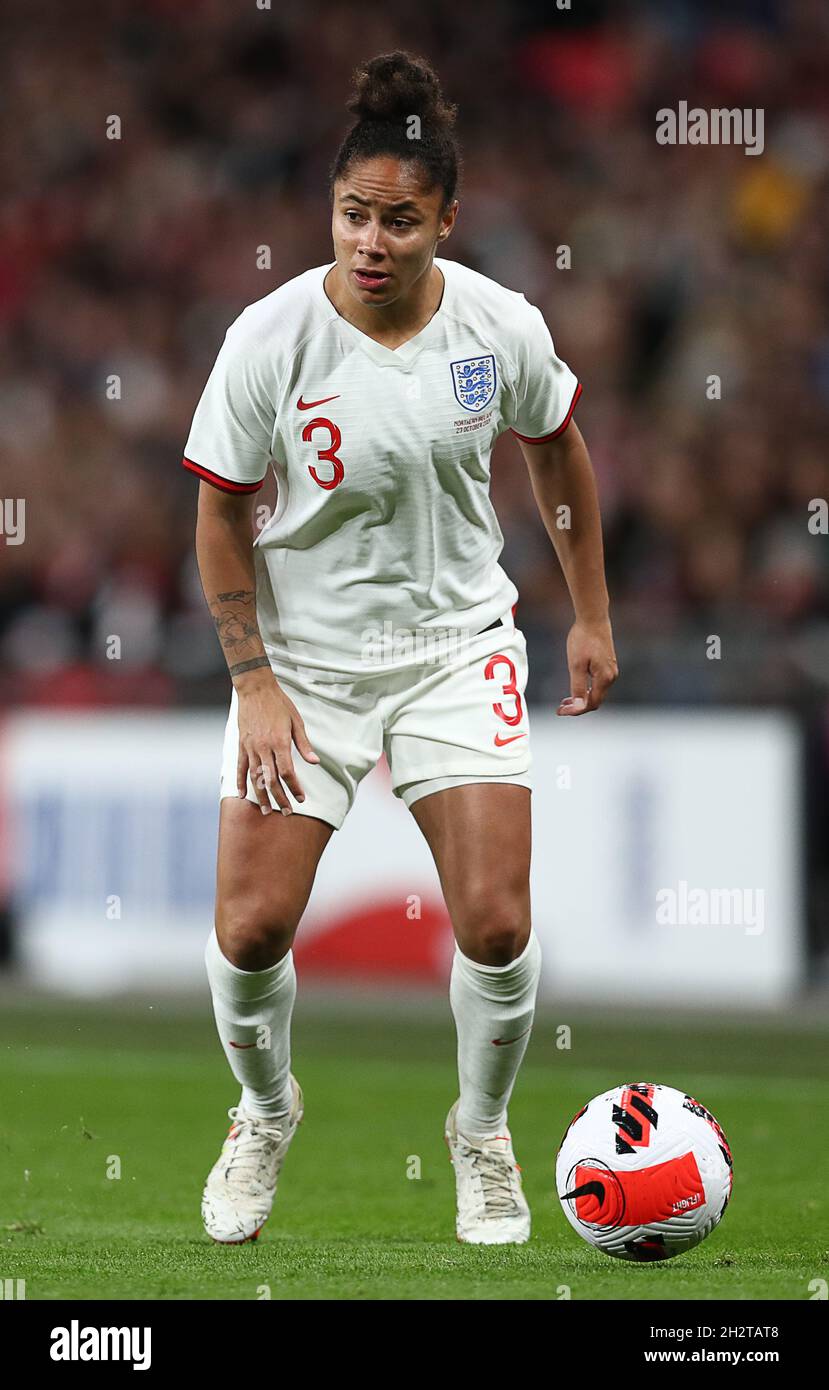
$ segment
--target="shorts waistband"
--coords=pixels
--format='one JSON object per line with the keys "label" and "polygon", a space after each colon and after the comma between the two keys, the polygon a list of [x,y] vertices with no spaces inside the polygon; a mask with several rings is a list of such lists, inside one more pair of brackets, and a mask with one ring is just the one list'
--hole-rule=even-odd
{"label": "shorts waistband", "polygon": [[503,627],[507,628],[514,627],[515,609],[511,610],[512,625],[505,616],[498,618],[479,631],[476,635],[481,635],[481,634],[498,627]]}

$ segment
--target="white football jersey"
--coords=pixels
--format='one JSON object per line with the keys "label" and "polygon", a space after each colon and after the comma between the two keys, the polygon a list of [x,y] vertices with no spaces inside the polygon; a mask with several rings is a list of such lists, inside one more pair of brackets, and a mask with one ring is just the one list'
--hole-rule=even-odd
{"label": "white football jersey", "polygon": [[334,263],[310,269],[243,310],[228,331],[195,412],[182,462],[200,477],[235,494],[259,490],[272,463],[279,488],[276,509],[254,542],[258,620],[267,655],[313,668],[365,673],[367,652],[382,646],[386,670],[418,661],[417,635],[444,631],[474,635],[509,611],[518,599],[517,589],[498,563],[504,540],[489,495],[491,449],[506,428],[531,443],[551,439],[566,429],[582,387],[558,356],[542,315],[525,297],[454,261],[435,259],[446,283],[439,308],[421,332],[394,350],[380,344],[342,317],[324,292],[323,281]]}

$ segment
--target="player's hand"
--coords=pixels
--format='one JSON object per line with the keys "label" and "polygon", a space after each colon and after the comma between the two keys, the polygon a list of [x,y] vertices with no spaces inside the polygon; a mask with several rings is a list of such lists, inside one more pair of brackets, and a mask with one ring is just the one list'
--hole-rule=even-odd
{"label": "player's hand", "polygon": [[576,621],[570,630],[567,640],[567,657],[572,693],[561,701],[557,710],[557,715],[580,715],[595,709],[602,703],[609,689],[619,675],[609,618],[590,624]]}
{"label": "player's hand", "polygon": [[305,800],[305,794],[293,765],[291,747],[294,742],[301,756],[309,763],[319,763],[320,759],[311,746],[301,717],[294,704],[281,688],[270,671],[250,673],[237,682],[238,704],[239,744],[237,767],[237,790],[240,797],[245,797],[249,772],[262,814],[269,814],[272,809],[268,795],[269,789],[283,814],[291,814],[292,810],[282,783],[286,785],[299,802]]}

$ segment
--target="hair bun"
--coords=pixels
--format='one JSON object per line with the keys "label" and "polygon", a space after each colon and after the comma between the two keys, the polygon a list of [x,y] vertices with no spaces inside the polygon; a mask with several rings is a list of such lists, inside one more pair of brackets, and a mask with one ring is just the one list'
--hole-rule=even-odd
{"label": "hair bun", "polygon": [[360,120],[393,121],[416,114],[424,121],[449,127],[454,125],[457,107],[446,102],[443,96],[439,79],[431,67],[424,59],[413,57],[400,50],[375,57],[357,69],[354,75],[354,94],[346,105]]}

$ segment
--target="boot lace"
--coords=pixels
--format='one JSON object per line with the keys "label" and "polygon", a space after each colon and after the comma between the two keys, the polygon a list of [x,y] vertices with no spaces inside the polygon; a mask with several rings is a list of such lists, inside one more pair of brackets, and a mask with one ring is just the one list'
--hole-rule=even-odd
{"label": "boot lace", "polygon": [[515,1190],[517,1178],[511,1159],[507,1155],[482,1148],[477,1148],[467,1144],[464,1147],[472,1169],[480,1181],[482,1198],[486,1215],[496,1217],[514,1215],[517,1209]]}
{"label": "boot lace", "polygon": [[284,1136],[283,1126],[286,1121],[272,1120],[248,1115],[241,1111],[241,1106],[229,1108],[228,1115],[236,1129],[230,1150],[228,1163],[225,1172],[226,1177],[232,1176],[249,1186],[261,1186],[263,1168],[267,1168],[270,1177],[273,1162]]}

